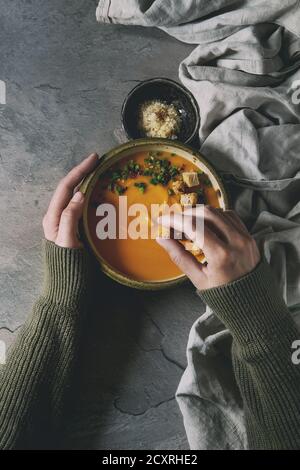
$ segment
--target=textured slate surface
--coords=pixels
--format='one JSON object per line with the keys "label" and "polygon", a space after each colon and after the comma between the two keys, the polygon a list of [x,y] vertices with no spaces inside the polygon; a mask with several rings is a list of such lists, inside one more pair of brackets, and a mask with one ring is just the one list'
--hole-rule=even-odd
{"label": "textured slate surface", "polygon": [[[0,0],[0,79],[7,83],[7,105],[0,105],[0,288],[1,294],[0,321],[0,338],[10,343],[15,335],[11,333],[24,322],[40,289],[42,276],[40,245],[42,236],[41,221],[51,195],[59,179],[86,154],[95,150],[101,153],[115,145],[120,139],[120,109],[124,97],[137,81],[156,76],[165,76],[176,79],[179,62],[189,53],[190,47],[173,40],[158,30],[105,25],[98,26],[95,20],[95,1],[84,0],[40,2],[36,0]],[[188,448],[180,414],[174,398],[174,394],[185,364],[185,348],[190,327],[203,308],[189,284],[164,293],[141,293],[119,286],[96,273],[94,306],[87,323],[77,375],[77,391],[74,395],[74,422],[81,422],[79,417],[86,420],[86,426],[78,425],[78,440],[74,446],[134,449]]]}

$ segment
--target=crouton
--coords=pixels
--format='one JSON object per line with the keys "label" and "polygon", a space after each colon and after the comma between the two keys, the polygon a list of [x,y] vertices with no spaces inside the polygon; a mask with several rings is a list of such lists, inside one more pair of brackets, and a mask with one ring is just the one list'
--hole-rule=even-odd
{"label": "crouton", "polygon": [[175,194],[180,194],[184,193],[185,189],[185,185],[183,181],[177,180],[179,181],[174,181],[172,184],[172,188]]}
{"label": "crouton", "polygon": [[202,251],[194,242],[193,245],[191,252],[194,256],[197,256],[201,254],[202,252]]}
{"label": "crouton", "polygon": [[189,240],[183,240],[182,243],[187,251],[191,251],[193,250],[194,242]]}
{"label": "crouton", "polygon": [[181,205],[186,206],[192,205],[196,205],[198,200],[198,194],[193,192],[192,193],[186,194],[182,194],[180,198],[180,201]]}
{"label": "crouton", "polygon": [[194,242],[187,240],[183,240],[182,243],[187,251],[191,252],[194,256],[197,256],[201,254],[202,252],[202,251]]}
{"label": "crouton", "polygon": [[198,174],[195,172],[184,172],[182,173],[183,181],[188,187],[191,187],[199,185],[199,181]]}

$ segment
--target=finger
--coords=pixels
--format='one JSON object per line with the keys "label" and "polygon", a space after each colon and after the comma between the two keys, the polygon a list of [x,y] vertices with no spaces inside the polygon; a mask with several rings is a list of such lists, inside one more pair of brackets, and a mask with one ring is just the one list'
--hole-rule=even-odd
{"label": "finger", "polygon": [[97,154],[93,153],[70,171],[61,181],[58,186],[50,202],[46,217],[50,226],[54,227],[59,225],[60,217],[62,212],[68,204],[73,194],[75,187],[80,183],[83,178],[93,171],[99,162],[99,158]]}
{"label": "finger", "polygon": [[74,248],[78,248],[82,246],[78,238],[78,225],[79,221],[82,216],[83,210],[84,195],[80,191],[76,192],[66,208],[63,211],[61,215],[57,237],[55,241],[55,244],[62,247]]}
{"label": "finger", "polygon": [[163,226],[168,228],[172,228],[180,234],[183,234],[191,240],[195,241],[196,235],[195,231],[196,225],[192,216],[186,216],[185,212],[181,213],[175,213],[164,215],[158,217],[157,222]]}
{"label": "finger", "polygon": [[236,228],[244,233],[250,234],[246,226],[240,218],[235,211],[229,210],[227,210],[223,212],[223,213],[225,217],[229,218]]}
{"label": "finger", "polygon": [[158,244],[164,248],[168,253],[173,262],[177,265],[180,270],[187,275],[187,276],[193,283],[199,290],[202,282],[205,280],[205,276],[203,273],[203,267],[200,262],[197,261],[195,257],[184,248],[181,243],[173,239],[157,238],[156,240]]}
{"label": "finger", "polygon": [[[224,246],[224,243],[211,228],[208,227],[204,220],[195,220],[195,217],[190,216],[187,214],[192,213],[188,210],[184,210],[183,214],[173,214],[170,216],[162,216],[158,218],[158,223],[160,223],[166,227],[175,229],[177,231],[182,232],[191,240],[196,242],[197,246],[203,250],[208,260],[215,251],[216,247],[220,246]],[[203,230],[203,233],[197,234],[197,230]],[[203,244],[198,242],[203,238]],[[183,217],[184,215],[184,224],[183,221]]]}
{"label": "finger", "polygon": [[225,240],[229,242],[236,236],[236,226],[232,223],[231,219],[224,217],[224,211],[220,211],[217,209],[209,206],[205,206],[204,213],[205,221],[209,221],[216,229],[220,236]]}
{"label": "finger", "polygon": [[215,211],[222,216],[228,219],[240,233],[244,233],[249,234],[248,229],[240,218],[235,211],[231,210],[224,210],[221,208],[214,208],[214,212]]}

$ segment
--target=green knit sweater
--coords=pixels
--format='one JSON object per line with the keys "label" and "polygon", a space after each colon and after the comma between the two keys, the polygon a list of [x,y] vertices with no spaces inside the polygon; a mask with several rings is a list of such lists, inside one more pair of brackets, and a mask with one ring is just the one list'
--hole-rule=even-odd
{"label": "green knit sweater", "polygon": [[[47,441],[46,430],[49,434],[49,447],[64,448],[62,441],[66,403],[66,392],[71,383],[72,370],[75,363],[81,322],[84,317],[88,280],[88,258],[83,250],[61,248],[50,242],[44,242],[45,262],[45,285],[43,293],[34,306],[33,313],[24,326],[1,372],[0,393],[0,449],[45,447]],[[267,263],[262,262],[255,270],[241,279],[222,287],[202,291],[200,295],[232,333],[233,339],[232,357],[237,382],[243,398],[249,447],[254,448],[288,449],[300,447],[300,367],[291,363],[292,343],[300,336],[279,293]]]}

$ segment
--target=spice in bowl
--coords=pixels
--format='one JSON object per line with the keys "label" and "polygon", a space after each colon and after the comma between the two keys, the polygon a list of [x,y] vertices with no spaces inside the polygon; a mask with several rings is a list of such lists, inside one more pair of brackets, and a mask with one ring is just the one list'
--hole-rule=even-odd
{"label": "spice in bowl", "polygon": [[147,137],[155,138],[153,137],[176,139],[180,129],[181,121],[180,115],[174,104],[168,104],[165,102],[158,100],[154,100],[150,101],[146,101],[140,106],[138,123],[140,131]]}

